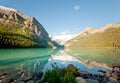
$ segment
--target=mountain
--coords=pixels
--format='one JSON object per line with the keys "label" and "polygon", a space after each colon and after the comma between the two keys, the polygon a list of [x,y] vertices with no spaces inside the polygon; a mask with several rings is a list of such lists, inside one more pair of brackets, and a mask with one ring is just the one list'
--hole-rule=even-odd
{"label": "mountain", "polygon": [[42,25],[37,21],[35,17],[30,18],[18,11],[14,9],[5,7],[4,6],[0,6],[0,48],[6,48],[11,47],[9,48],[16,47],[54,47],[54,45],[50,38],[49,37],[48,33],[46,31]]}
{"label": "mountain", "polygon": [[61,35],[54,36],[53,35],[52,40],[55,41],[61,45],[63,45],[69,40],[73,38],[75,36],[72,34],[59,34]]}
{"label": "mountain", "polygon": [[82,48],[87,48],[102,47],[111,47],[120,48],[120,42],[119,44],[120,40],[120,23],[115,23],[117,24],[111,24],[104,26],[106,27],[100,28],[88,28],[84,30],[84,31],[80,33],[72,39],[66,42],[65,45],[66,48],[71,48],[75,49]]}
{"label": "mountain", "polygon": [[64,46],[65,42],[66,42],[71,39],[72,39],[74,35],[63,34],[65,35],[61,34],[63,35],[51,36],[51,39],[55,46],[60,48],[64,48]]}

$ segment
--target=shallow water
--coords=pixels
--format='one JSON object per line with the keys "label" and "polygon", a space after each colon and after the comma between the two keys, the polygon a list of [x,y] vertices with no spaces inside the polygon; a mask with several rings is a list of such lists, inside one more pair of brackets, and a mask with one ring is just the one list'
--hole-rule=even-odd
{"label": "shallow water", "polygon": [[42,70],[44,66],[48,61],[49,57],[50,59],[51,54],[53,54],[57,53],[58,49],[55,50],[51,49],[41,49],[36,48],[32,49],[0,49],[0,74],[5,73],[15,73],[19,71],[24,71],[22,70],[29,72],[34,72]]}
{"label": "shallow water", "polygon": [[51,69],[53,66],[60,67],[64,68],[65,67],[69,64],[73,64],[82,70],[88,71],[92,73],[98,71],[100,69],[105,69],[103,68],[109,69],[113,63],[120,63],[120,49],[109,49],[111,48],[103,49],[87,49],[73,50],[69,51],[58,49],[44,49],[33,48],[29,49],[0,49],[0,74],[7,73],[16,73],[20,71],[26,71],[31,73],[40,71],[41,70]]}

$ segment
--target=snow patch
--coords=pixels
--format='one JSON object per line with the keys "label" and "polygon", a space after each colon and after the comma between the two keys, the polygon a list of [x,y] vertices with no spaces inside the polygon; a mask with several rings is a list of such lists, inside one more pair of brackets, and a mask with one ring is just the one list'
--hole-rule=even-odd
{"label": "snow patch", "polygon": [[12,8],[5,7],[0,5],[0,9],[3,10],[15,11],[18,11]]}
{"label": "snow patch", "polygon": [[57,35],[59,36],[54,36],[55,39],[65,40],[69,40],[73,38],[75,36],[73,35]]}
{"label": "snow patch", "polygon": [[53,39],[51,40],[54,40],[58,42],[59,44],[64,45],[66,42],[74,37],[74,34],[60,34],[62,35],[53,36]]}

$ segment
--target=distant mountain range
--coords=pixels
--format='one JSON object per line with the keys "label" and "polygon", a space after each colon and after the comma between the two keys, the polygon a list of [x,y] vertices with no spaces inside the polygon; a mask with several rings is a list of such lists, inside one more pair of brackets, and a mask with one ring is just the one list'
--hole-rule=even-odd
{"label": "distant mountain range", "polygon": [[75,49],[82,48],[87,48],[102,47],[111,47],[120,48],[120,23],[115,23],[117,24],[110,24],[102,28],[88,28],[84,30],[84,31],[80,33],[72,39],[66,42],[65,45],[66,48],[71,48]]}
{"label": "distant mountain range", "polygon": [[30,18],[18,11],[14,9],[5,7],[4,6],[0,6],[0,48],[22,47],[55,47],[54,43],[51,40],[48,35],[48,34],[42,25],[37,21],[35,17]]}
{"label": "distant mountain range", "polygon": [[75,36],[72,34],[59,34],[61,35],[54,36],[51,38],[54,42],[55,41],[61,45],[63,45],[69,40],[73,38]]}

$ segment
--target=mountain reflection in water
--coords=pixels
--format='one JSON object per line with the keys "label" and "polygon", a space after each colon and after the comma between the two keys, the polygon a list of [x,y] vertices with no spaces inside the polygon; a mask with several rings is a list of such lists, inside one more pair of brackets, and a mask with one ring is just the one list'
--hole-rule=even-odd
{"label": "mountain reflection in water", "polygon": [[120,49],[116,48],[88,48],[84,49],[86,48],[82,48],[78,50],[72,50],[67,53],[70,54],[75,57],[82,61],[87,65],[90,67],[101,67],[108,68],[108,69],[113,65],[111,64],[117,63],[115,64],[120,64]]}
{"label": "mountain reflection in water", "polygon": [[[57,54],[51,56],[51,58],[49,58],[49,62],[45,65],[44,69],[45,71],[50,69],[57,68],[64,68],[68,66],[68,64],[72,64],[77,67],[81,70],[91,72],[89,73],[94,73],[98,71],[99,70],[105,70],[105,68],[101,67],[93,67],[91,68],[82,61],[78,59],[73,56],[69,55],[71,54],[66,54],[68,53],[64,50],[59,51]],[[96,64],[98,64],[97,62]]]}
{"label": "mountain reflection in water", "polygon": [[88,71],[92,73],[93,73],[99,70],[100,69],[110,69],[111,65],[114,63],[120,63],[120,49],[114,49],[110,48],[104,49],[88,49],[72,50],[68,51],[59,49],[43,49],[33,48],[31,49],[0,49],[0,74],[7,73],[15,73],[20,71],[24,71],[32,73],[33,72],[37,72],[41,70],[47,71],[45,70],[50,69],[52,69],[54,65],[55,66],[59,68],[63,68],[67,66],[68,64],[72,64],[81,69],[81,70]]}

